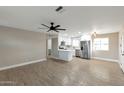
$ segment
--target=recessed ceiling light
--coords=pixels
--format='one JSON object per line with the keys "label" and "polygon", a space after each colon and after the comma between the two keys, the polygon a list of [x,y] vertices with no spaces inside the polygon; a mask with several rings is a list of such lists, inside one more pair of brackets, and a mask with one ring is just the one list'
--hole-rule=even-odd
{"label": "recessed ceiling light", "polygon": [[82,32],[77,32],[80,34]]}
{"label": "recessed ceiling light", "polygon": [[67,36],[67,34],[64,34],[64,36]]}
{"label": "recessed ceiling light", "polygon": [[71,37],[74,37],[74,35],[71,35]]}

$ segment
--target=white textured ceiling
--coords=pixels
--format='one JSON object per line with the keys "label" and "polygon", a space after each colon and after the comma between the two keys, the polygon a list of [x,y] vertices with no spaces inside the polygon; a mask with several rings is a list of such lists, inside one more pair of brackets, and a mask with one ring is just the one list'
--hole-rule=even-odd
{"label": "white textured ceiling", "polygon": [[39,30],[38,27],[42,27],[43,26],[39,25],[43,23],[49,25],[50,22],[54,22],[57,24],[55,25],[60,24],[61,26],[61,28],[65,28],[68,30],[64,32],[60,32],[63,34],[67,33],[66,34],[74,36],[75,35],[79,35],[78,31],[79,32],[84,33],[90,32],[95,30],[96,32],[101,33],[108,33],[115,32],[119,31],[124,24],[124,7],[118,6],[120,7],[112,7],[102,6],[93,7],[95,6],[90,7],[86,6],[77,6],[79,7],[73,6],[66,6],[64,7],[65,11],[61,13],[54,12],[57,7],[58,6],[34,6],[30,7],[18,6],[14,7],[10,6],[9,7],[5,6],[1,6],[0,9],[0,25],[8,26],[18,28],[34,31],[47,31],[45,30]]}

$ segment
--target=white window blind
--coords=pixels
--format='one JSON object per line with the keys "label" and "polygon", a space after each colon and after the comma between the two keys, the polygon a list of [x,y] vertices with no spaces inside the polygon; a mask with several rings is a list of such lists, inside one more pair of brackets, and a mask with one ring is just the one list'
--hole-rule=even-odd
{"label": "white window blind", "polygon": [[98,38],[94,39],[94,46],[95,50],[103,50],[108,51],[109,49],[109,38]]}

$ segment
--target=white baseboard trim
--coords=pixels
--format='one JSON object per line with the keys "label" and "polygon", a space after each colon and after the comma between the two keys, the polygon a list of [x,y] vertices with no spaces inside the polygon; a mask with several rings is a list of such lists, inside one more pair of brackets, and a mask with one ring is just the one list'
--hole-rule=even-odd
{"label": "white baseboard trim", "polygon": [[91,57],[94,59],[102,60],[106,61],[115,62],[119,62],[119,60],[110,59],[97,57]]}
{"label": "white baseboard trim", "polygon": [[1,66],[0,71],[9,69],[18,67],[27,65],[40,62],[48,60],[45,58],[43,59],[37,60],[26,62],[18,64],[11,65],[9,66],[2,67]]}

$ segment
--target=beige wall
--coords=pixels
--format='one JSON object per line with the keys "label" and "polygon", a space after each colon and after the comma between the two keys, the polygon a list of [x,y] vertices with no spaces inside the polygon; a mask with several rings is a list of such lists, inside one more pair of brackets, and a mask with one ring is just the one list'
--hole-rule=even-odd
{"label": "beige wall", "polygon": [[93,50],[93,57],[96,57],[109,59],[118,60],[119,58],[118,54],[119,56],[119,46],[118,48],[119,42],[119,33],[111,33],[109,34],[100,34],[95,37],[98,38],[104,38],[108,37],[109,39],[109,51],[97,51]]}
{"label": "beige wall", "polygon": [[42,33],[38,32],[26,31],[18,29],[12,28],[1,26],[0,27],[0,68],[3,67],[12,65],[19,64],[26,62],[38,60],[46,58],[46,35]]}

